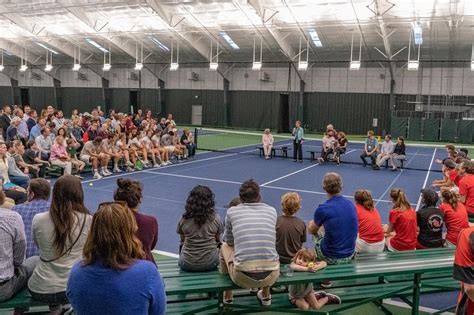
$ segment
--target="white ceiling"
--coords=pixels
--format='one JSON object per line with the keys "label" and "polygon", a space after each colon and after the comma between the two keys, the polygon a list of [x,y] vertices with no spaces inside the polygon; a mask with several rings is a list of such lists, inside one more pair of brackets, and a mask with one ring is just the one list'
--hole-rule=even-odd
{"label": "white ceiling", "polygon": [[[44,66],[46,50],[37,44],[41,43],[60,53],[53,56],[53,64],[72,64],[75,46],[81,49],[81,63],[100,64],[103,60],[103,53],[85,40],[91,39],[112,52],[112,64],[135,63],[136,50],[140,52],[142,43],[145,63],[170,63],[170,52],[158,46],[151,38],[157,39],[171,50],[172,42],[180,47],[179,59],[180,63],[209,62],[211,42],[219,42],[220,51],[219,62],[252,62],[254,38],[256,38],[258,51],[261,37],[263,45],[263,62],[286,61],[297,58],[301,38],[305,49],[309,29],[316,29],[323,46],[317,48],[310,40],[309,51],[309,62],[349,61],[350,57],[351,39],[354,35],[354,52],[358,53],[360,37],[362,44],[362,61],[381,61],[390,58],[396,61],[407,61],[408,45],[413,22],[420,24],[424,33],[420,56],[422,61],[445,61],[470,60],[474,35],[474,0],[232,0],[208,1],[184,0],[0,0],[0,49],[4,49],[5,64],[20,64],[19,57],[26,54],[28,63]],[[226,32],[241,49],[234,49],[219,35],[222,31]],[[415,48],[412,41],[412,58],[416,57]]]}

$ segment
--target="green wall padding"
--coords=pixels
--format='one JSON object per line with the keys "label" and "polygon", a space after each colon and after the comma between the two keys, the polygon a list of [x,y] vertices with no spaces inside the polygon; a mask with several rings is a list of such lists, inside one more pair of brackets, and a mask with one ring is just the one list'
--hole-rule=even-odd
{"label": "green wall padding", "polygon": [[410,117],[408,121],[408,130],[407,139],[412,140],[422,140],[422,119],[420,118],[414,118]]}
{"label": "green wall padding", "polygon": [[408,118],[406,117],[398,117],[392,116],[391,118],[390,133],[394,139],[399,136],[402,136],[406,138],[407,134],[407,124]]}
{"label": "green wall padding", "polygon": [[424,119],[423,122],[423,140],[430,141],[438,141],[439,139],[439,119]]}
{"label": "green wall padding", "polygon": [[441,141],[450,142],[457,142],[459,141],[457,132],[458,128],[458,120],[454,119],[441,119],[440,139]]}
{"label": "green wall padding", "polygon": [[473,142],[474,134],[474,121],[470,121],[462,120],[458,123],[460,123],[460,142],[463,143],[471,143]]}

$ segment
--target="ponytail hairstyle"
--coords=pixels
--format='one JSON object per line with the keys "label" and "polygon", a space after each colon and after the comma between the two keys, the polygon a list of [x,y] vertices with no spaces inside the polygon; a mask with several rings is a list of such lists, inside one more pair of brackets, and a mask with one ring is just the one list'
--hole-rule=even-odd
{"label": "ponytail hairstyle", "polygon": [[443,190],[441,194],[444,202],[448,203],[452,207],[454,211],[456,211],[459,201],[458,196],[456,193],[449,190]]}
{"label": "ponytail hairstyle", "polygon": [[371,193],[367,190],[359,190],[355,192],[354,197],[355,203],[363,206],[363,207],[369,211],[373,211],[374,209],[374,204],[373,199]]}
{"label": "ponytail hairstyle", "polygon": [[391,189],[390,196],[393,202],[393,208],[397,210],[401,210],[402,211],[411,209],[411,206],[405,194],[402,190],[398,188]]}

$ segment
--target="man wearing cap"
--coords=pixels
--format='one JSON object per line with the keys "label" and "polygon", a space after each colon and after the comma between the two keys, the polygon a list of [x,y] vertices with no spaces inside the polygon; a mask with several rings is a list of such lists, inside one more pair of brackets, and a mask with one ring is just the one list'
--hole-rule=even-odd
{"label": "man wearing cap", "polygon": [[436,206],[438,201],[438,196],[435,191],[428,189],[421,189],[421,195],[422,207],[417,212],[417,224],[419,231],[417,238],[417,242],[416,249],[439,248],[443,247],[444,243],[442,235],[444,220],[444,213]]}

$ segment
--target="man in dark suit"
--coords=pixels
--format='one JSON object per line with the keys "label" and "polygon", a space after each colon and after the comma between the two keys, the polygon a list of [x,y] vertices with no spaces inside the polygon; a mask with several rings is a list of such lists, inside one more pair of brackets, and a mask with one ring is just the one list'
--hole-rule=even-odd
{"label": "man in dark suit", "polygon": [[11,115],[12,111],[10,106],[8,105],[4,105],[2,109],[3,112],[1,116],[0,117],[0,126],[2,133],[3,138],[5,139],[6,137],[6,132],[10,124],[11,119]]}

